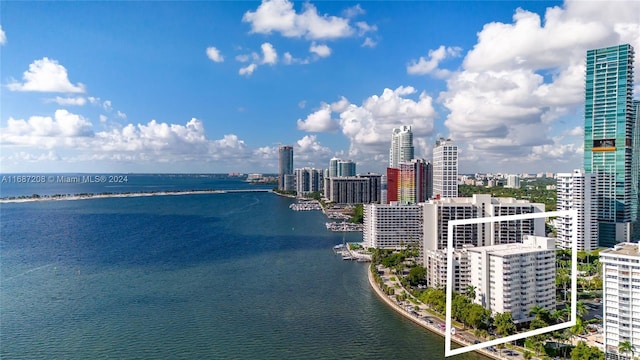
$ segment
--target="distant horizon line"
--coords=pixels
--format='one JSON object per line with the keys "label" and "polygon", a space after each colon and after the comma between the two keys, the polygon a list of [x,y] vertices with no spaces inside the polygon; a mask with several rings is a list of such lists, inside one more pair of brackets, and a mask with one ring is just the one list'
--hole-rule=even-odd
{"label": "distant horizon line", "polygon": [[[106,174],[129,175],[215,175],[238,176],[254,174],[279,176],[277,172],[269,173],[271,172],[222,172],[218,173],[200,172],[120,172],[116,171],[108,172],[110,171],[88,172],[75,172],[71,171],[65,172],[51,172],[44,171],[40,172],[5,172],[7,173],[0,172],[0,176],[15,175],[34,175],[67,174],[76,174],[101,175]],[[554,174],[566,172],[567,171],[559,171],[519,172],[489,171],[478,172],[468,173],[459,173],[458,175],[492,174],[501,174],[520,175],[524,174],[528,175],[547,174]],[[375,173],[367,172],[373,174]]]}
{"label": "distant horizon line", "polygon": [[196,172],[120,172],[116,171],[110,172],[105,171],[99,172],[44,172],[8,172],[6,173],[0,172],[0,176],[13,175],[20,175],[63,174],[88,174],[92,175],[101,174],[99,175],[106,174],[131,175],[219,175],[236,176],[252,174],[271,175],[277,175],[277,173],[269,173],[247,172],[228,172],[218,173]]}

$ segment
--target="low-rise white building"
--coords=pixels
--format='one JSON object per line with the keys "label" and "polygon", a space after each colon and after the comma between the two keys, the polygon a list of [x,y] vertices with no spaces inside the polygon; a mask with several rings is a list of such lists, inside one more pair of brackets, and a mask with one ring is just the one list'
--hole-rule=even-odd
{"label": "low-rise white building", "polygon": [[631,353],[621,354],[618,348],[619,342],[629,341],[636,349],[640,349],[640,246],[636,243],[620,243],[613,248],[600,251],[600,261],[603,273],[603,320],[604,332],[603,336],[606,359],[631,359]]}

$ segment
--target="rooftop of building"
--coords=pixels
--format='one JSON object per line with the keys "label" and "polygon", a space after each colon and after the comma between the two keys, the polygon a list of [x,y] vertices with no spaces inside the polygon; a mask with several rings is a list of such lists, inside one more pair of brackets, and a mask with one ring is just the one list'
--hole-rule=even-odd
{"label": "rooftop of building", "polygon": [[639,244],[635,243],[619,243],[613,248],[607,249],[600,252],[601,255],[620,255],[635,256],[640,257],[640,248]]}
{"label": "rooftop of building", "polygon": [[526,235],[523,239],[523,243],[515,243],[492,245],[480,247],[472,247],[474,246],[464,247],[471,252],[481,252],[485,251],[493,255],[500,256],[505,256],[519,254],[533,253],[543,251],[555,251],[555,240],[556,239],[538,236],[530,236]]}
{"label": "rooftop of building", "polygon": [[467,248],[468,251],[473,252],[478,252],[485,251],[493,255],[500,256],[516,255],[523,254],[534,253],[544,251],[554,251],[556,250],[543,248],[537,246],[527,245],[520,243],[516,243],[514,244],[507,244],[495,245],[480,247],[471,247]]}
{"label": "rooftop of building", "polygon": [[511,204],[525,204],[529,205],[534,203],[531,203],[527,200],[520,200],[510,197],[493,197],[489,194],[475,194],[471,197],[449,197],[437,199],[433,199],[429,200],[429,203],[450,204],[474,204],[482,202],[489,202],[494,205]]}

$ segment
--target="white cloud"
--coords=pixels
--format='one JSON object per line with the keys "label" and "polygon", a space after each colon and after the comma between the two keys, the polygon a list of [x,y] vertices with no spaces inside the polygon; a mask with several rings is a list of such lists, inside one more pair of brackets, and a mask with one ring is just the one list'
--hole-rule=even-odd
{"label": "white cloud", "polygon": [[348,8],[343,11],[343,15],[348,18],[352,18],[366,13],[364,9],[363,10],[359,3],[354,6],[349,8]]}
{"label": "white cloud", "polygon": [[306,135],[297,141],[294,146],[294,154],[297,167],[309,167],[324,168],[333,154],[329,148],[322,145],[317,139],[316,135]]}
{"label": "white cloud", "polygon": [[[244,141],[234,134],[226,134],[218,139],[207,139],[203,121],[193,118],[184,124],[174,124],[152,120],[144,124],[131,123],[113,127],[97,132],[92,131],[90,122],[78,115],[69,113],[65,110],[58,110],[53,117],[32,116],[27,120],[8,119],[6,128],[0,128],[0,145],[3,149],[1,160],[5,169],[25,169],[21,162],[39,162],[44,167],[48,166],[48,161],[61,160],[67,167],[76,164],[87,167],[98,162],[110,161],[119,169],[158,169],[169,163],[167,169],[177,169],[170,164],[189,167],[194,162],[202,166],[212,162],[237,163],[250,168],[263,168],[265,163],[277,166],[277,153],[267,148],[250,149]],[[102,114],[100,120],[104,125],[109,120]],[[257,154],[268,158],[258,158]],[[41,154],[42,149],[48,150]]]}
{"label": "white cloud", "polygon": [[283,63],[287,65],[296,64],[308,64],[311,62],[310,58],[298,58],[294,57],[291,53],[287,52],[285,52],[283,56]]}
{"label": "white cloud", "polygon": [[323,103],[320,109],[313,113],[308,115],[305,120],[299,119],[297,121],[297,128],[300,130],[310,132],[329,132],[337,130],[338,126],[338,122],[331,118],[332,111],[331,109],[331,105]]}
{"label": "white cloud", "polygon": [[206,53],[208,58],[213,61],[216,62],[223,62],[224,58],[216,47],[211,46],[206,49]]}
{"label": "white cloud", "polygon": [[112,102],[109,100],[105,100],[102,104],[103,109],[107,111],[111,111],[112,109]]}
{"label": "white cloud", "polygon": [[369,37],[366,37],[362,44],[361,45],[362,47],[366,47],[373,48],[377,45],[377,42],[376,42]]}
{"label": "white cloud", "polygon": [[358,32],[360,36],[364,35],[366,33],[371,32],[375,32],[377,31],[377,27],[378,26],[366,24],[368,23],[361,21],[356,23],[356,27],[358,28]]}
{"label": "white cloud", "polygon": [[449,57],[459,57],[462,49],[458,47],[446,47],[441,45],[438,49],[428,51],[428,60],[424,57],[420,57],[418,61],[412,60],[410,64],[407,67],[407,74],[415,74],[419,75],[430,74],[437,78],[445,78],[450,75],[450,71],[445,69],[438,68],[440,62]]}
{"label": "white cloud", "polygon": [[283,56],[283,62],[288,65],[294,63],[294,59],[292,55],[288,52],[285,52]]}
{"label": "white cloud", "polygon": [[313,42],[310,47],[309,51],[319,56],[320,57],[326,57],[330,56],[331,52],[331,50],[327,45],[323,44],[318,45],[314,42]]}
{"label": "white cloud", "polygon": [[299,108],[304,109],[306,106],[306,100],[303,100],[299,102],[298,105]]}
{"label": "white cloud", "polygon": [[116,114],[117,117],[121,119],[126,119],[127,117],[128,116],[124,113],[120,111],[117,111]]}
{"label": "white cloud", "polygon": [[[273,32],[277,32],[286,37],[304,37],[310,39],[334,39],[352,36],[354,32],[353,28],[349,24],[349,19],[335,16],[323,15],[319,15],[315,6],[309,3],[304,3],[302,12],[298,14],[293,8],[293,2],[286,0],[263,0],[259,7],[254,11],[247,11],[243,17],[243,21],[251,24],[251,32],[256,33],[269,34]],[[355,8],[351,8],[352,13]]]}
{"label": "white cloud", "polygon": [[80,83],[74,85],[69,81],[66,68],[58,63],[58,61],[45,57],[39,60],[35,60],[23,74],[24,83],[14,81],[8,84],[9,90],[14,91],[58,92],[61,93],[84,93],[85,89],[84,85]]}
{"label": "white cloud", "polygon": [[0,45],[5,45],[7,41],[6,35],[0,24]]}
{"label": "white cloud", "polygon": [[581,137],[584,136],[584,128],[581,126],[577,126],[573,128],[566,132],[567,135],[572,136],[577,136]]}
{"label": "white cloud", "polygon": [[593,21],[587,17],[574,17],[564,9],[557,7],[547,8],[544,24],[541,20],[539,15],[519,8],[514,12],[512,25],[497,22],[486,24],[478,36],[478,43],[468,55],[465,60],[465,68],[472,71],[479,71],[498,68],[505,69],[525,68],[529,69],[554,67],[568,59],[583,57],[587,48],[604,46],[616,43],[619,39],[611,25],[598,21]]}
{"label": "white cloud", "polygon": [[58,161],[62,159],[55,152],[51,150],[45,153],[34,154],[29,152],[22,151],[14,153],[8,156],[4,156],[0,157],[4,163],[9,161],[16,162],[28,162],[32,163],[41,162],[47,162]]}
{"label": "white cloud", "polygon": [[[478,34],[478,42],[466,55],[460,70],[451,74],[447,81],[447,88],[438,98],[449,111],[445,124],[450,132],[449,136],[460,145],[464,156],[460,158],[473,168],[467,171],[479,171],[500,164],[506,169],[526,171],[522,166],[548,169],[555,164],[562,164],[561,158],[575,165],[567,165],[569,169],[581,165],[582,139],[582,119],[585,53],[589,49],[627,43],[637,48],[640,44],[640,2],[613,2],[606,8],[597,2],[567,1],[564,6],[547,8],[543,22],[538,14],[521,9],[515,10],[512,23],[489,22]],[[438,69],[438,62],[425,60],[422,64],[426,70]],[[635,87],[639,88],[640,76],[635,73]],[[553,136],[560,133],[567,134],[567,138]],[[420,61],[413,64],[418,68]]]}
{"label": "white cloud", "polygon": [[108,118],[106,115],[100,114],[99,117],[100,122],[104,123],[105,122],[109,119]]}
{"label": "white cloud", "polygon": [[[415,100],[409,97],[416,97],[417,92],[415,88],[409,86],[405,87],[400,86],[394,90],[384,89],[381,95],[373,95],[368,98],[359,106],[351,103],[344,97],[331,104],[322,104],[321,108],[308,116],[305,120],[298,119],[297,123],[300,130],[318,132],[334,131],[336,126],[331,114],[335,112],[338,116],[338,127],[350,141],[350,147],[348,156],[356,161],[373,161],[383,166],[386,156],[379,157],[380,154],[388,154],[391,133],[393,128],[405,125],[412,126],[415,138],[431,136],[434,128],[434,119],[437,115],[432,105],[432,98],[425,93],[419,94]],[[419,148],[416,152],[417,157],[427,152],[428,148]]]}
{"label": "white cloud", "polygon": [[49,100],[63,106],[81,106],[85,105],[87,101],[86,98],[82,97],[63,97],[57,96],[56,98]]}
{"label": "white cloud", "polygon": [[[236,60],[240,62],[247,62],[251,58],[253,62],[246,66],[239,69],[239,74],[245,76],[251,76],[260,64],[275,65],[278,61],[278,55],[276,50],[271,43],[266,42],[261,45],[262,57],[256,52],[251,52],[251,56],[247,55],[240,55],[236,56]],[[289,64],[292,60],[292,59],[289,53],[285,53],[284,60],[285,64]]]}
{"label": "white cloud", "polygon": [[278,149],[274,146],[263,146],[265,147],[260,147],[254,150],[253,153],[253,157],[257,159],[264,160],[270,159],[272,160],[277,158],[278,154]]}
{"label": "white cloud", "polygon": [[209,147],[209,152],[214,160],[234,159],[236,160],[241,159],[245,159],[250,156],[250,151],[243,140],[239,139],[236,134],[227,134],[221,139],[212,141]]}
{"label": "white cloud", "polygon": [[272,44],[268,43],[262,43],[261,47],[263,54],[263,58],[262,63],[267,64],[272,64],[270,65],[277,63],[277,53],[275,49]]}
{"label": "white cloud", "polygon": [[54,117],[44,116],[32,116],[28,120],[9,118],[7,122],[7,127],[1,130],[0,141],[3,145],[23,145],[50,148],[57,144],[74,144],[77,142],[71,138],[88,137],[93,136],[92,126],[91,122],[79,115],[71,113],[63,109],[55,111]]}
{"label": "white cloud", "polygon": [[249,76],[254,72],[257,67],[257,65],[253,63],[247,66],[240,69],[239,72],[240,75]]}
{"label": "white cloud", "polygon": [[248,62],[250,60],[250,56],[246,54],[240,54],[242,55],[238,55],[234,58],[239,62]]}
{"label": "white cloud", "polygon": [[529,162],[538,161],[551,161],[563,163],[568,163],[574,161],[574,159],[582,156],[583,150],[579,145],[573,144],[564,144],[555,142],[551,144],[540,145],[532,147],[531,152],[525,160]]}

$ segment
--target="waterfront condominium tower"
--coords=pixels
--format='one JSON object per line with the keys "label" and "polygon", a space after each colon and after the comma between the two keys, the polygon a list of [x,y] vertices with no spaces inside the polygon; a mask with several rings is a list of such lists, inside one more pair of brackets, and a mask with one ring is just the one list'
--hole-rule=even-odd
{"label": "waterfront condominium tower", "polygon": [[390,152],[389,161],[389,168],[398,168],[400,162],[410,162],[414,156],[413,135],[410,126],[401,126],[403,127],[393,129],[392,134]]}
{"label": "waterfront condominium tower", "polygon": [[339,177],[356,176],[356,164],[351,160],[340,159],[335,157],[330,160],[329,166],[328,177],[330,178]]}
{"label": "waterfront condominium tower", "polygon": [[413,159],[409,162],[399,162],[399,175],[397,183],[397,200],[401,204],[415,204],[429,200],[432,192],[432,164],[423,159]]}
{"label": "waterfront condominium tower", "polygon": [[571,249],[572,243],[572,223],[577,220],[577,250],[592,251],[598,249],[598,209],[596,187],[597,183],[596,174],[586,174],[581,169],[577,169],[570,173],[558,173],[556,177],[557,181],[556,187],[557,197],[557,204],[556,208],[558,211],[575,209],[577,212],[577,219],[573,219],[569,216],[558,218],[559,224],[557,228],[557,246],[564,249]]}
{"label": "waterfront condominium tower", "polygon": [[635,349],[640,349],[640,321],[637,304],[640,303],[640,248],[638,243],[618,243],[614,248],[604,250],[599,253],[599,260],[602,265],[603,283],[602,303],[603,329],[603,342],[606,359],[632,359],[631,354],[620,347],[620,342],[629,342]]}
{"label": "waterfront condominium tower", "polygon": [[279,158],[278,181],[278,190],[295,190],[294,184],[293,153],[293,146],[279,146]]}
{"label": "waterfront condominium tower", "polygon": [[631,240],[634,242],[640,243],[640,100],[633,100],[634,120],[634,125],[632,149],[633,154],[632,157],[632,221],[634,222]]}
{"label": "waterfront condominium tower", "polygon": [[449,139],[441,138],[437,140],[433,150],[433,196],[444,198],[458,197],[458,147]]}
{"label": "waterfront condominium tower", "polygon": [[629,241],[631,236],[632,218],[632,138],[634,123],[632,102],[633,90],[633,72],[634,50],[629,44],[615,46],[587,51],[586,64],[584,147],[584,169],[586,173],[596,174],[597,184],[599,236],[599,246],[611,247],[620,242]]}

